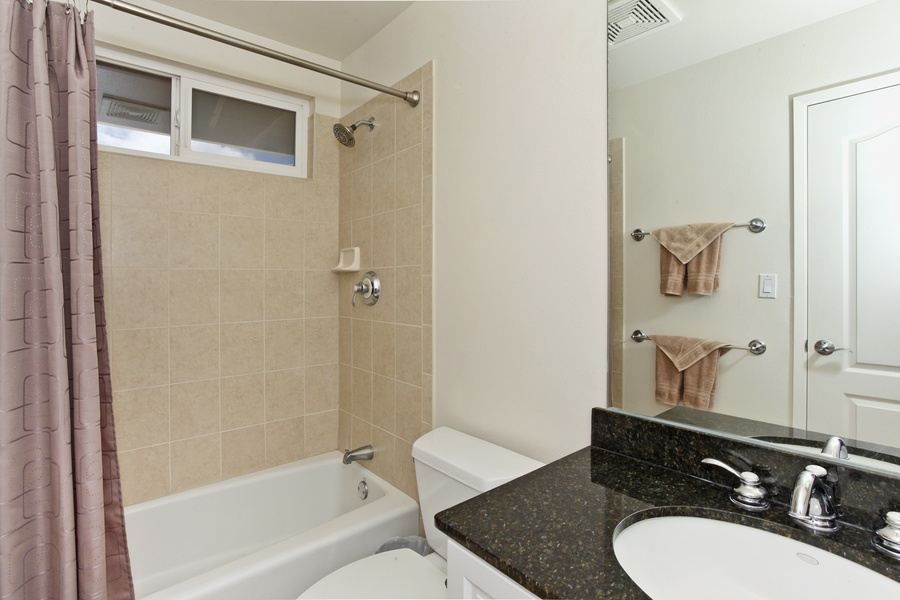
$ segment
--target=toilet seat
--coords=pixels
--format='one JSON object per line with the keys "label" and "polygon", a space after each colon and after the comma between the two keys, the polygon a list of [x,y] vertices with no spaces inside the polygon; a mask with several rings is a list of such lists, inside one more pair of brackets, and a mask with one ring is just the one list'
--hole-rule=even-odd
{"label": "toilet seat", "polygon": [[433,561],[409,549],[405,548],[376,554],[357,561],[338,569],[311,586],[297,599],[318,598],[447,598],[446,575]]}

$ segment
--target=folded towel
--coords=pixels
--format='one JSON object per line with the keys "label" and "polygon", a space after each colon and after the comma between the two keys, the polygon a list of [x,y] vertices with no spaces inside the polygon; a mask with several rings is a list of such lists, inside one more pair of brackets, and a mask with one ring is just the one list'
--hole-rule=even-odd
{"label": "folded towel", "polygon": [[699,295],[709,296],[719,288],[719,267],[721,260],[722,236],[720,235],[711,242],[690,261],[687,266],[687,288],[689,293]]}
{"label": "folded towel", "polygon": [[700,295],[711,295],[719,286],[719,268],[721,256],[721,235],[735,224],[733,223],[701,223],[662,228],[654,231],[650,234],[660,243],[660,292],[665,295],[681,295],[686,287],[689,293]]}
{"label": "folded towel", "polygon": [[651,235],[685,265],[713,241],[736,224],[732,223],[701,223],[667,227],[662,228],[652,231]]}
{"label": "folded towel", "polygon": [[682,400],[686,406],[705,410],[711,407],[715,394],[719,357],[729,350],[724,342],[677,336],[651,336],[657,345],[656,374],[656,401],[668,405],[676,405]]}
{"label": "folded towel", "polygon": [[707,410],[712,406],[715,396],[719,360],[719,356],[727,352],[728,348],[720,348],[699,360],[683,372],[683,397],[684,405],[694,409]]}
{"label": "folded towel", "polygon": [[657,347],[656,352],[656,402],[672,406],[678,405],[682,398],[683,382],[683,377],[682,372],[677,369],[661,348]]}
{"label": "folded towel", "polygon": [[687,280],[687,266],[683,263],[673,254],[667,250],[664,246],[660,246],[660,292],[664,295],[668,295],[681,296],[686,286]]}

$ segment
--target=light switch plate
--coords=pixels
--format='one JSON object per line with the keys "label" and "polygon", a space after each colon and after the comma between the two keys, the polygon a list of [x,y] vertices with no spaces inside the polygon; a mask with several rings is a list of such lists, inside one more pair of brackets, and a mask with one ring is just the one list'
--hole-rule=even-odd
{"label": "light switch plate", "polygon": [[776,298],[777,292],[777,274],[759,274],[759,289],[758,298]]}

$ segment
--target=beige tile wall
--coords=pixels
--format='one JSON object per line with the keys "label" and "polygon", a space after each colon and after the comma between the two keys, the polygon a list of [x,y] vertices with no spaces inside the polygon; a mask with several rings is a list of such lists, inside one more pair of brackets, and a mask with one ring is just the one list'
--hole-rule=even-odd
{"label": "beige tile wall", "polygon": [[[313,177],[305,180],[106,153],[100,156],[102,218],[106,290],[118,440],[126,505],[136,503],[335,449],[372,443],[378,452],[370,468],[416,498],[411,442],[432,426],[431,313],[432,67],[430,63],[395,85],[401,89],[418,89],[424,97],[418,109],[392,97],[379,96],[344,118],[345,122],[376,116],[375,131],[359,130],[355,149],[338,146],[331,133],[332,118],[314,117]],[[369,268],[378,271],[385,289],[379,305],[350,307],[352,287]],[[362,272],[337,276],[332,273],[339,247],[361,246]]]}
{"label": "beige tile wall", "polygon": [[609,388],[611,406],[619,408],[623,408],[623,351],[622,342],[625,338],[624,329],[624,266],[623,262],[624,218],[624,138],[609,140],[609,196],[610,212],[609,219],[610,241],[610,302],[611,312],[609,322],[609,334],[612,341],[610,352],[611,363]]}
{"label": "beige tile wall", "polygon": [[[432,420],[432,251],[432,96],[433,66],[429,63],[394,86],[402,90],[419,89],[423,99],[416,109],[396,98],[380,95],[343,118],[346,124],[375,116],[375,130],[357,129],[355,148],[340,147],[340,239],[342,247],[359,246],[361,250],[361,272],[340,275],[340,427],[339,442],[342,448],[373,444],[377,453],[369,468],[416,499],[417,495],[411,452],[413,441],[431,428]],[[377,305],[351,307],[352,288],[367,270],[375,270],[383,282],[383,294]]]}
{"label": "beige tile wall", "polygon": [[339,413],[339,347],[338,278],[330,270],[337,261],[339,226],[339,156],[331,131],[334,118],[314,117],[313,177],[306,180],[101,152],[100,165],[105,277],[117,430],[125,504],[136,503],[337,448]]}

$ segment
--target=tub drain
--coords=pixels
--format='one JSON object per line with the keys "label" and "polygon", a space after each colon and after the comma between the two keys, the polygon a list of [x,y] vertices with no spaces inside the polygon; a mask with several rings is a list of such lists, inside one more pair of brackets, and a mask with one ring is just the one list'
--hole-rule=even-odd
{"label": "tub drain", "polygon": [[365,480],[359,482],[357,489],[359,497],[363,500],[367,499],[368,493],[368,486]]}

